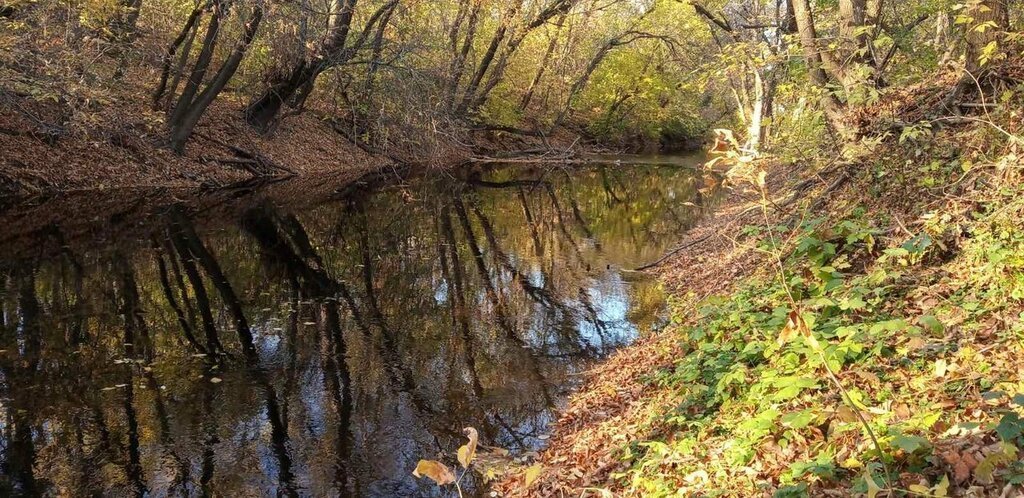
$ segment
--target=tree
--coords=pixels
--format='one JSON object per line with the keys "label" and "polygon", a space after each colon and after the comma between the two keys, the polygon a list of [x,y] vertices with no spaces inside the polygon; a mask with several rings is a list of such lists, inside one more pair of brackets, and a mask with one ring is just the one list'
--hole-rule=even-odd
{"label": "tree", "polygon": [[[221,36],[223,21],[227,18],[232,7],[222,0],[215,0],[211,6],[212,12],[198,56],[181,94],[177,99],[168,119],[170,148],[179,154],[184,152],[185,144],[199,120],[237,70],[256,34],[264,15],[262,0],[254,0],[244,26],[242,35],[229,55],[209,80],[205,81],[218,41]],[[188,22],[182,32],[192,29]],[[233,6],[236,11],[240,6]]]}
{"label": "tree", "polygon": [[[567,13],[574,4],[576,0],[552,0],[539,10],[540,11],[523,25],[516,25],[516,19],[523,5],[517,1],[503,12],[500,23],[493,36],[487,50],[476,67],[472,77],[465,90],[460,103],[456,109],[456,114],[474,113],[485,103],[490,93],[503,77],[510,61],[528,34],[558,15]],[[504,48],[499,56],[498,53],[504,42]],[[487,81],[483,82],[486,75]]]}
{"label": "tree", "polygon": [[[831,128],[841,137],[848,140],[853,138],[855,131],[851,130],[846,122],[843,110],[844,105],[828,87],[829,77],[825,70],[825,58],[818,45],[819,41],[813,15],[808,0],[790,0],[800,41],[808,71],[810,81],[822,94],[822,105]],[[833,66],[833,71],[837,70],[834,61],[828,65]]]}
{"label": "tree", "polygon": [[358,0],[332,0],[327,18],[327,29],[324,37],[310,55],[295,63],[290,71],[279,72],[273,75],[267,89],[246,108],[245,117],[249,124],[264,132],[272,130],[283,106],[287,104],[293,108],[301,108],[313,89],[318,76],[329,68],[345,64],[362,48],[378,23],[387,23],[400,0],[390,0],[378,8],[370,17],[358,38],[350,44],[348,43],[351,27]]}
{"label": "tree", "polygon": [[1002,58],[1005,48],[1001,42],[1004,33],[1009,30],[1009,0],[969,0],[965,6],[965,11],[959,21],[965,25],[967,42],[966,57],[966,68],[969,73],[977,76],[989,62]]}

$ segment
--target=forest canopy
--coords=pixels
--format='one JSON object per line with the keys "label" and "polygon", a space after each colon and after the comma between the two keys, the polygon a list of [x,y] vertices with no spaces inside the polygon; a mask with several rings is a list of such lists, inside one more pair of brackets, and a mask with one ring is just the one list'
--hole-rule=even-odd
{"label": "forest canopy", "polygon": [[836,138],[854,143],[861,133],[850,113],[877,102],[885,94],[926,79],[941,67],[961,64],[973,74],[999,62],[1019,37],[1011,28],[1018,14],[1010,0],[911,0],[905,1],[863,0],[372,0],[284,1],[246,0],[87,0],[71,2],[4,0],[0,9],[0,94],[5,111],[23,118],[52,140],[67,134],[95,134],[127,112],[156,132],[163,144],[181,154],[210,106],[227,108],[260,134],[270,135],[296,114],[313,114],[360,147],[401,157],[424,152],[423,137],[432,136],[433,153],[474,143],[480,131],[545,138],[566,130],[597,143],[633,151],[693,148],[714,128],[734,129],[748,152],[777,145],[783,157]]}

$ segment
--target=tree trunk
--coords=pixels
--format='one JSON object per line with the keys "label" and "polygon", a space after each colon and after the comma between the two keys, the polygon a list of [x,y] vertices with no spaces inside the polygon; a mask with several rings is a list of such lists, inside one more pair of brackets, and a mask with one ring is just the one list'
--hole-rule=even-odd
{"label": "tree trunk", "polygon": [[222,14],[221,6],[217,5],[211,20],[201,53],[185,90],[179,99],[169,122],[170,132],[169,146],[179,154],[183,153],[185,144],[199,120],[209,106],[220,93],[237,70],[248,48],[255,36],[264,14],[262,3],[256,2],[244,27],[243,36],[213,78],[197,96],[196,94],[208,67],[219,30],[219,20]]}
{"label": "tree trunk", "polygon": [[822,103],[828,123],[835,132],[845,140],[853,139],[854,134],[844,122],[843,106],[827,87],[828,81],[828,76],[823,67],[823,59],[817,45],[818,38],[808,0],[792,0],[792,6],[801,45],[805,58],[811,83],[824,93]]}
{"label": "tree trunk", "polygon": [[[186,61],[204,8],[197,7],[190,15],[179,34],[168,47],[162,59],[162,67],[159,82],[152,95],[153,109],[158,108],[160,101],[166,92],[168,79],[170,75],[171,69],[177,50],[182,47],[180,61]],[[178,79],[184,62],[179,62],[178,69],[175,75],[175,83]],[[171,88],[172,95],[176,89],[177,82]]]}
{"label": "tree trunk", "polygon": [[1000,57],[1004,49],[1000,44],[1004,32],[1009,29],[1009,17],[1008,0],[980,0],[973,8],[969,8],[968,14],[972,19],[967,26],[967,37],[966,70],[976,77],[989,62]]}
{"label": "tree trunk", "polygon": [[[474,94],[467,93],[467,97],[471,97],[469,105],[464,109],[473,113],[485,103],[490,93],[502,79],[511,59],[530,32],[550,21],[556,15],[566,15],[574,4],[575,0],[555,0],[539,12],[533,20],[518,30],[514,31],[510,36],[506,47],[483,87],[478,94],[476,86],[472,87]],[[481,76],[486,72],[486,67],[482,67],[482,72],[477,73]]]}
{"label": "tree trunk", "polygon": [[566,18],[566,14],[562,14],[556,24],[557,28],[555,34],[551,36],[547,47],[535,76],[528,87],[520,103],[520,110],[525,111],[528,107],[533,97],[535,89],[539,85],[551,58],[558,43],[558,36]]}
{"label": "tree trunk", "polygon": [[282,107],[296,96],[300,89],[312,86],[316,77],[331,63],[330,59],[338,59],[345,47],[351,28],[357,0],[331,0],[327,34],[316,51],[316,56],[311,60],[301,60],[289,74],[276,74],[268,89],[246,108],[245,116],[248,123],[263,132],[270,131]]}
{"label": "tree trunk", "polygon": [[518,12],[519,5],[517,4],[511,7],[502,17],[501,23],[493,36],[488,48],[477,67],[471,80],[456,111],[459,114],[463,114],[468,110],[476,95],[480,85],[495,57],[505,37],[514,18]]}
{"label": "tree trunk", "polygon": [[321,73],[331,67],[343,64],[352,58],[362,47],[377,24],[389,18],[400,0],[390,0],[381,6],[371,15],[358,39],[352,43],[348,43],[357,0],[332,0],[332,4],[327,35],[316,51],[316,55],[312,59],[300,61],[288,75],[280,74],[274,77],[269,88],[246,108],[245,116],[248,123],[262,132],[268,132],[273,129],[281,110],[286,104],[294,108],[301,109],[306,99],[314,88],[316,79]]}
{"label": "tree trunk", "polygon": [[839,0],[840,20],[840,36],[843,44],[848,46],[847,50],[851,55],[843,59],[874,66],[874,61],[871,44],[871,37],[867,30],[868,7],[867,0]]}
{"label": "tree trunk", "polygon": [[467,21],[466,33],[463,37],[461,50],[457,50],[457,43],[458,29],[453,30],[450,40],[452,51],[452,60],[449,71],[446,95],[446,109],[454,110],[455,102],[459,84],[465,71],[465,64],[472,47],[475,36],[482,4],[480,0],[473,0],[473,6]]}

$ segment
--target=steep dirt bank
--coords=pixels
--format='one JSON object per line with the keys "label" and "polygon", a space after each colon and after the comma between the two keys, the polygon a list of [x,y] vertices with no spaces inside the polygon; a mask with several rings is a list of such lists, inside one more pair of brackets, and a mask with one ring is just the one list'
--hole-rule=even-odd
{"label": "steep dirt bank", "polygon": [[[1003,112],[959,119],[915,138],[897,140],[898,131],[847,164],[809,171],[762,160],[770,202],[764,203],[755,179],[738,177],[715,215],[699,223],[676,252],[651,269],[671,292],[672,325],[623,349],[588,373],[587,381],[562,414],[528,486],[525,472],[506,477],[495,489],[507,496],[1021,496],[1024,383],[1018,360],[1023,353],[1024,239],[1020,114],[1011,107]],[[938,90],[916,89],[878,107],[897,120],[941,95]],[[883,132],[890,124],[876,113],[870,123]]]}
{"label": "steep dirt bank", "polygon": [[420,130],[412,134],[402,130],[380,130],[385,149],[376,149],[354,141],[329,110],[312,107],[303,112],[286,116],[270,134],[259,134],[241,118],[245,103],[240,95],[227,95],[215,102],[201,120],[183,155],[176,155],[165,146],[164,111],[152,109],[144,96],[130,90],[128,82],[124,90],[103,103],[89,103],[80,108],[18,96],[0,89],[0,197],[22,197],[80,190],[123,188],[217,188],[252,179],[329,174],[359,174],[392,164],[402,164],[421,168],[447,168],[474,158],[536,158],[552,161],[585,152],[607,151],[564,126],[549,134],[510,128],[467,128],[460,124],[451,129]]}
{"label": "steep dirt bank", "polygon": [[256,175],[279,176],[361,172],[372,170],[391,162],[387,157],[370,154],[360,149],[311,113],[291,117],[271,136],[260,136],[242,121],[239,106],[231,102],[218,102],[201,122],[184,155],[178,156],[161,145],[162,125],[154,120],[158,115],[141,106],[125,105],[97,110],[96,125],[86,130],[61,130],[32,121],[41,117],[43,122],[59,121],[59,116],[49,118],[47,109],[19,112],[12,106],[0,106],[0,195],[33,195],[76,190],[133,187],[218,187],[249,179]]}
{"label": "steep dirt bank", "polygon": [[[540,460],[544,470],[537,482],[525,488],[522,474],[514,474],[496,487],[503,496],[585,496],[589,488],[593,496],[599,496],[600,489],[617,489],[611,475],[624,470],[620,452],[629,442],[643,439],[654,416],[678,401],[672,393],[647,381],[653,373],[672,366],[685,353],[673,331],[682,325],[676,318],[667,330],[644,337],[619,351],[587,373],[587,382],[579,392],[571,397]],[[729,188],[712,215],[698,222],[675,252],[644,270],[657,275],[674,301],[673,308],[685,307],[711,295],[726,293],[734,287],[736,281],[749,277],[765,264],[763,258],[733,238],[740,229],[761,219],[760,193],[746,184]],[[796,186],[807,187],[804,183],[793,180],[793,168],[778,167],[769,177],[768,189],[784,194],[777,197],[783,200]],[[828,188],[828,184],[820,184],[818,191]]]}

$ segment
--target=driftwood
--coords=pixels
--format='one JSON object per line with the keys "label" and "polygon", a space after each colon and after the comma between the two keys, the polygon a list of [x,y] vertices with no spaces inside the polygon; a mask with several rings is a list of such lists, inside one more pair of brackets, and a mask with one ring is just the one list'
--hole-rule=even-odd
{"label": "driftwood", "polygon": [[256,151],[251,151],[222,141],[199,132],[195,134],[230,150],[236,156],[232,158],[217,158],[201,157],[201,159],[231,165],[237,165],[254,176],[263,177],[298,175],[296,171],[272,160]]}
{"label": "driftwood", "polygon": [[62,131],[56,128],[46,129],[39,129],[26,131],[0,127],[0,133],[11,136],[20,137],[29,137],[44,143],[50,146],[55,146],[62,135]]}
{"label": "driftwood", "polygon": [[676,254],[680,252],[703,242],[721,233],[717,231],[684,243],[671,250],[657,260],[651,263],[635,268],[634,271],[644,271],[659,266]]}
{"label": "driftwood", "polygon": [[469,128],[468,131],[475,132],[501,132],[532,137],[545,137],[546,135],[542,130],[529,130],[506,126],[493,125],[491,126],[484,126]]}

